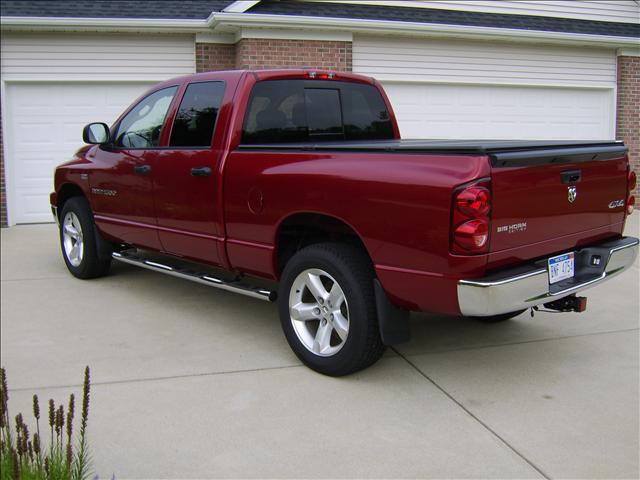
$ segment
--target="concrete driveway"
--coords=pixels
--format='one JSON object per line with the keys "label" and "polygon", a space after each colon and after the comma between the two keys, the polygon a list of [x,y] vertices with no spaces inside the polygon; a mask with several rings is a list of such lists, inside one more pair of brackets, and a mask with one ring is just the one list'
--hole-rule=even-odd
{"label": "concrete driveway", "polygon": [[[95,469],[100,478],[163,477],[255,477],[586,478],[638,478],[639,334],[639,265],[631,272],[589,292],[589,309],[584,314],[526,314],[504,324],[486,325],[469,320],[413,314],[413,341],[388,352],[378,364],[358,374],[338,379],[324,377],[302,366],[286,345],[273,305],[125,265],[115,264],[112,275],[99,280],[79,281],[68,274],[61,259],[54,225],[32,225],[2,229],[1,361],[9,373],[11,411],[29,413],[32,393],[64,402],[70,392],[80,393],[84,365],[91,365],[93,383],[89,429]],[[628,225],[628,234],[638,235],[638,213]]]}

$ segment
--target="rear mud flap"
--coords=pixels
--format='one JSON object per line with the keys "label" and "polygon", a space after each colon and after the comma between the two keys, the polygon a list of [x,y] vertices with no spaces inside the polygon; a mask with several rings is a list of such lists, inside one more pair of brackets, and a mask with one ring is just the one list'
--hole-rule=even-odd
{"label": "rear mud flap", "polygon": [[409,319],[410,315],[408,310],[402,309],[392,304],[389,300],[379,281],[374,278],[374,285],[376,305],[381,339],[385,345],[393,345],[406,342],[410,340],[410,330]]}

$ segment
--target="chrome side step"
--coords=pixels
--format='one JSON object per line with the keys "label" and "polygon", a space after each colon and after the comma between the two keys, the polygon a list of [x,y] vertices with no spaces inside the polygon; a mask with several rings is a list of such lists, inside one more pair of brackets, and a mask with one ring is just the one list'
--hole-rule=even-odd
{"label": "chrome side step", "polygon": [[122,262],[191,281],[216,288],[245,295],[250,297],[273,302],[276,298],[276,292],[251,286],[238,281],[228,281],[217,278],[211,275],[186,269],[179,268],[146,259],[144,257],[128,251],[114,252],[112,255],[113,259]]}

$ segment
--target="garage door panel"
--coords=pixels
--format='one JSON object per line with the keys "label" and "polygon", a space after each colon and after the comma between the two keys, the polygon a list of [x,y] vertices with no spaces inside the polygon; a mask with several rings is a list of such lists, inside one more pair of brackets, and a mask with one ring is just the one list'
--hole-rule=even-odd
{"label": "garage door panel", "polygon": [[[48,202],[48,196],[37,192],[31,193],[25,192],[21,199],[22,203],[21,212],[22,223],[36,223],[41,222],[42,213],[41,211],[43,201],[46,205]],[[49,217],[51,214],[49,211]]]}
{"label": "garage door panel", "polygon": [[149,88],[149,83],[99,83],[17,84],[9,83],[6,89],[7,106],[5,139],[7,152],[7,169],[8,211],[12,223],[50,222],[51,218],[48,196],[53,187],[53,173],[55,166],[70,159],[82,143],[82,128],[89,122],[102,121],[110,124],[136,98]]}
{"label": "garage door panel", "polygon": [[47,160],[44,160],[40,157],[33,159],[28,159],[28,154],[25,154],[20,157],[22,161],[20,167],[19,171],[21,175],[20,182],[21,185],[27,185],[31,183],[32,187],[34,182],[39,182],[43,181],[48,182],[51,178],[51,173],[47,171],[51,163]]}
{"label": "garage door panel", "polygon": [[614,134],[612,126],[613,91],[609,89],[579,89],[539,87],[473,85],[454,85],[423,83],[405,83],[383,82],[395,111],[399,123],[402,136],[406,138],[440,138],[453,139],[490,138],[513,139],[612,139]]}

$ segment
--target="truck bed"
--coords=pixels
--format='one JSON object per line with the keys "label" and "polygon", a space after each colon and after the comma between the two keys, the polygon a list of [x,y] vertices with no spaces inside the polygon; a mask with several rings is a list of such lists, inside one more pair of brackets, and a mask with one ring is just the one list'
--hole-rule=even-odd
{"label": "truck bed", "polygon": [[[626,148],[622,142],[604,140],[594,141],[506,140],[441,140],[399,139],[395,140],[306,143],[287,143],[263,145],[240,145],[238,149],[250,151],[329,152],[342,155],[359,152],[371,154],[412,154],[429,156],[463,155],[488,158],[491,170],[492,194],[492,227],[487,268],[495,268],[525,261],[587,242],[619,235],[623,227],[625,207],[613,208],[607,206],[614,202],[626,199]],[[575,190],[578,198],[575,202],[567,199],[569,186]],[[427,185],[430,180],[425,177],[424,181]]]}

